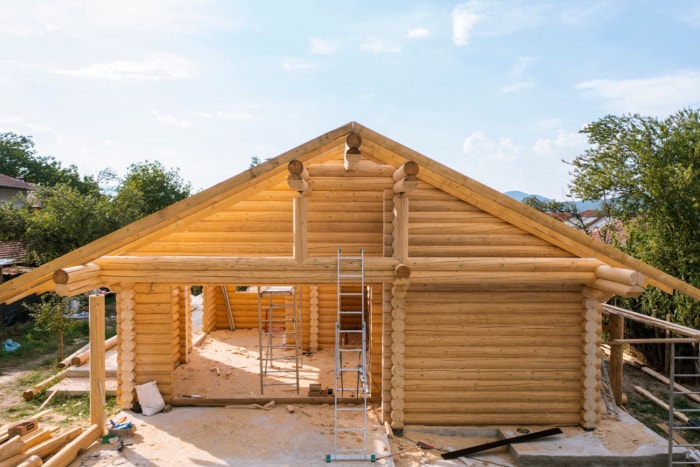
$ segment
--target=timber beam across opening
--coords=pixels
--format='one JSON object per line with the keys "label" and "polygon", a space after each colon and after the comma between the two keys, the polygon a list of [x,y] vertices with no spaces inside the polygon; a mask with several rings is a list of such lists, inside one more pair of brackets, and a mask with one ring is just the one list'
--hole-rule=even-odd
{"label": "timber beam across opening", "polygon": [[[53,275],[57,294],[72,295],[104,285],[145,280],[149,282],[218,284],[249,283],[286,284],[292,279],[299,284],[309,284],[335,282],[337,271],[337,257],[308,257],[303,259],[287,257],[108,256],[104,256],[88,264],[58,270]],[[625,279],[634,276],[633,282],[644,280],[634,272],[606,266],[594,258],[499,258],[483,257],[451,258],[413,257],[400,262],[397,258],[365,257],[365,274],[368,282],[391,282],[397,277],[410,277],[414,282],[471,285],[497,285],[504,281],[526,285],[552,283],[585,286],[584,290],[611,292],[598,289],[605,286],[616,287],[619,291],[643,289],[638,284],[632,285]],[[611,280],[613,273],[618,275],[616,281]]]}

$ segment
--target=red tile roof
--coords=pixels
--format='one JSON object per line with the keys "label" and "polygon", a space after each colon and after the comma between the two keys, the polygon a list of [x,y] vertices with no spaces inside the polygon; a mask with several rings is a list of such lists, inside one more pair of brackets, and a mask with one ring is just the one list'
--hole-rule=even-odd
{"label": "red tile roof", "polygon": [[0,188],[13,188],[23,190],[28,190],[33,186],[23,180],[15,178],[2,174],[0,174]]}
{"label": "red tile roof", "polygon": [[14,241],[0,241],[0,259],[16,259],[22,262],[26,254],[26,250],[20,242]]}

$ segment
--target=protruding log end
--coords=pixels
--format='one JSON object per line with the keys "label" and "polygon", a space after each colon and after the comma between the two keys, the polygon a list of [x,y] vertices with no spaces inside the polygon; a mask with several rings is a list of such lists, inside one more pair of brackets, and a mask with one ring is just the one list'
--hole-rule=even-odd
{"label": "protruding log end", "polygon": [[346,141],[346,143],[349,148],[358,148],[360,147],[362,143],[362,139],[360,135],[356,133],[351,133],[347,136]]}
{"label": "protruding log end", "polygon": [[393,173],[393,180],[397,181],[407,176],[411,175],[416,176],[419,171],[419,166],[416,162],[412,161],[407,161]]}
{"label": "protruding log end", "polygon": [[304,170],[304,166],[302,162],[296,159],[292,160],[288,163],[288,170],[290,174],[298,175],[302,174]]}
{"label": "protruding log end", "polygon": [[403,264],[399,264],[395,267],[394,271],[395,275],[396,278],[405,279],[409,278],[411,273],[410,269],[407,265]]}
{"label": "protruding log end", "polygon": [[62,269],[58,269],[60,270],[56,270],[53,274],[53,279],[54,283],[59,284],[67,284],[69,277],[68,273],[64,270]]}

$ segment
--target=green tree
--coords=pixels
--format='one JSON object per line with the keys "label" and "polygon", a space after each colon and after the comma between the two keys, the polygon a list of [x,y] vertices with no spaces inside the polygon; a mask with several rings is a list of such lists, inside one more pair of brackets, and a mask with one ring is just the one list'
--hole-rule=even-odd
{"label": "green tree", "polygon": [[12,133],[0,133],[0,173],[11,177],[24,179],[26,182],[44,186],[53,186],[59,184],[66,184],[85,194],[98,189],[98,182],[92,177],[81,177],[78,172],[77,166],[71,165],[65,169],[61,163],[51,156],[37,156],[31,137],[23,136]]}
{"label": "green tree", "polygon": [[191,191],[191,184],[182,179],[178,169],[167,169],[158,161],[151,162],[147,161],[131,164],[128,169],[128,173],[119,185],[115,199],[116,209],[127,223],[133,221],[164,208],[189,196]]}
{"label": "green tree", "polygon": [[[581,131],[587,135],[590,148],[570,162],[572,169],[571,194],[586,200],[603,199],[605,214],[620,221],[626,233],[626,238],[618,239],[618,246],[628,253],[670,274],[696,286],[700,286],[700,235],[700,115],[697,110],[684,109],[663,120],[637,115],[607,116],[587,126]],[[671,296],[652,289],[631,304],[647,314],[655,312],[661,316],[671,313],[675,321],[693,327],[700,325],[700,303],[677,293]]]}
{"label": "green tree", "polygon": [[45,332],[51,334],[55,334],[57,338],[58,348],[57,358],[59,362],[63,360],[63,339],[65,331],[69,327],[70,322],[66,315],[69,313],[69,303],[70,299],[66,297],[60,297],[52,293],[47,293],[42,295],[40,302],[25,306],[31,315],[34,321],[33,328],[41,332]]}
{"label": "green tree", "polygon": [[11,203],[0,204],[0,240],[18,240],[27,248],[27,263],[35,265],[42,264],[73,250],[114,230],[122,225],[122,219],[114,214],[110,198],[95,190],[85,195],[69,185],[58,185],[47,187],[38,187],[34,195],[41,201],[42,209],[36,210],[29,205],[14,209]]}

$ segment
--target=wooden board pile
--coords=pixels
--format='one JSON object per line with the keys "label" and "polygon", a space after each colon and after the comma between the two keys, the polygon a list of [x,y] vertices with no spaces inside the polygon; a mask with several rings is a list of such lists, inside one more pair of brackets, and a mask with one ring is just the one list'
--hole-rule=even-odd
{"label": "wooden board pile", "polygon": [[28,467],[44,465],[49,466],[53,465],[64,466],[74,459],[79,451],[88,447],[94,440],[95,425],[86,430],[79,427],[67,429],[39,426],[39,419],[51,410],[46,410],[29,419],[18,422],[0,428],[0,467]]}

